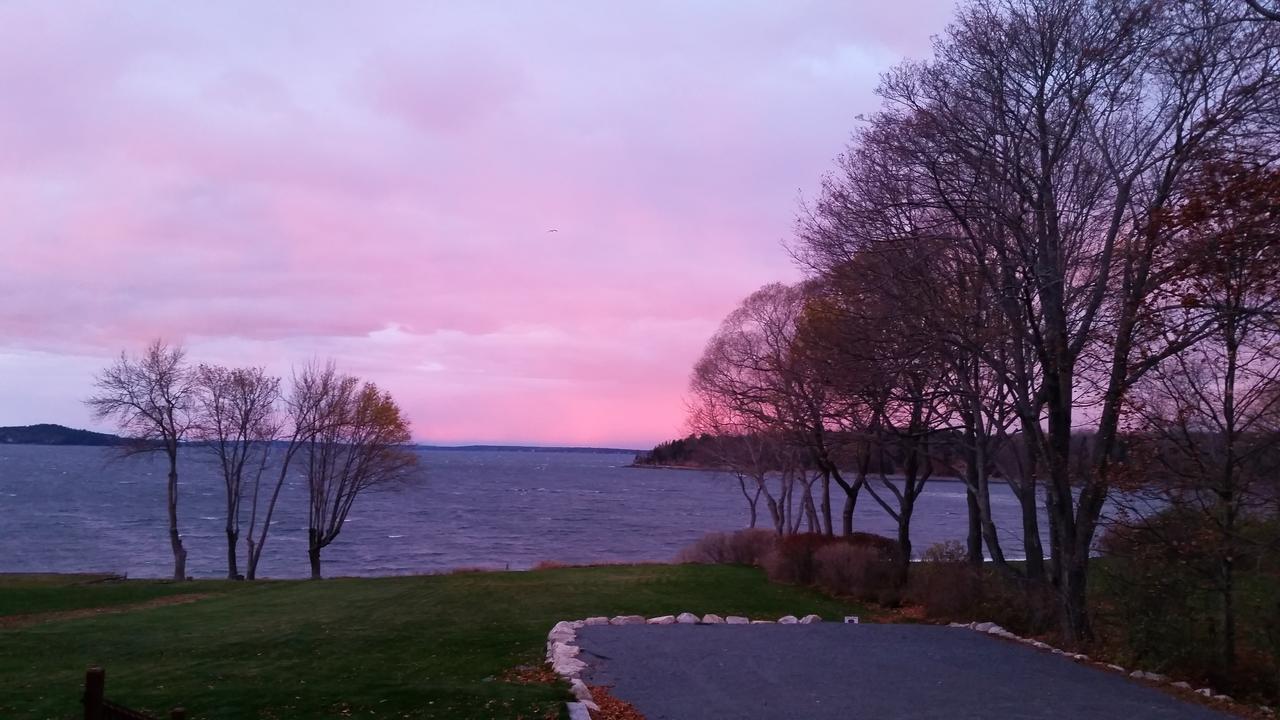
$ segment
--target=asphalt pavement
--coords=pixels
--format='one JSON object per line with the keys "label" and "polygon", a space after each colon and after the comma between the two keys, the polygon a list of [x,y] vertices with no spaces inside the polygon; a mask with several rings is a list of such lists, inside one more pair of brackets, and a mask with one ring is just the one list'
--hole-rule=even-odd
{"label": "asphalt pavement", "polygon": [[1126,720],[1218,720],[1232,716],[1180,699],[1115,673],[1075,662],[1050,653],[964,629],[933,626],[822,623],[810,625],[654,625],[588,626],[579,631],[578,644],[589,667],[583,678],[590,684],[611,686],[613,695],[632,704],[649,720],[808,720],[985,719],[1114,718]]}

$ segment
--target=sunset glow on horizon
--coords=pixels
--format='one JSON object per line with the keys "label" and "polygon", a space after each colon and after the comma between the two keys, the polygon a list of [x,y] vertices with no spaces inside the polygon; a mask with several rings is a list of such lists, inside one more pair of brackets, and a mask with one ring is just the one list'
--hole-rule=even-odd
{"label": "sunset glow on horizon", "polygon": [[642,447],[683,433],[689,370],[722,317],[761,284],[800,277],[786,247],[801,198],[812,195],[863,114],[875,111],[877,76],[904,57],[923,57],[953,11],[950,1],[926,0],[903,7],[841,2],[565,3],[376,3],[354,11],[316,4],[5,3],[0,8],[0,242],[4,278],[0,322],[0,426],[50,422],[102,430],[82,404],[105,361],[158,337],[185,344],[192,361],[264,366],[284,376],[292,365],[321,357],[391,390],[413,421],[413,437],[430,443],[514,443]]}

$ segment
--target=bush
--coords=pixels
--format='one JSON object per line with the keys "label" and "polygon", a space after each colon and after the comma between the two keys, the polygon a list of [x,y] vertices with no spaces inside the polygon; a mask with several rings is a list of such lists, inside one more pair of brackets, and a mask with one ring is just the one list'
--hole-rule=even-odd
{"label": "bush", "polygon": [[729,533],[710,533],[702,537],[692,545],[681,550],[677,557],[677,562],[684,563],[717,564],[732,564],[756,566],[762,565],[765,556],[774,548],[778,541],[777,535],[772,531],[760,529],[748,529]]}
{"label": "bush", "polygon": [[860,600],[894,606],[900,602],[900,585],[894,556],[867,544],[835,543],[820,548],[814,553],[815,581],[818,586],[832,594],[853,597]]}
{"label": "bush", "polygon": [[771,552],[766,555],[762,564],[767,576],[771,581],[788,584],[807,585],[814,583],[816,565],[813,557],[819,548],[841,541],[839,539],[816,533],[800,533],[782,537]]}
{"label": "bush", "polygon": [[968,551],[964,544],[954,540],[949,540],[933,544],[924,551],[920,559],[927,563],[964,563],[968,561]]}

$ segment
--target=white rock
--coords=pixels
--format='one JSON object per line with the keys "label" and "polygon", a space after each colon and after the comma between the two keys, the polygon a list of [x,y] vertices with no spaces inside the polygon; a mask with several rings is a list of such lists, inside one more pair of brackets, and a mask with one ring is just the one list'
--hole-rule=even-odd
{"label": "white rock", "polygon": [[586,669],[586,664],[580,660],[573,658],[564,658],[553,663],[553,670],[558,674],[567,678],[573,678],[578,677],[581,672]]}
{"label": "white rock", "polygon": [[576,631],[586,626],[585,620],[575,620],[568,623],[570,627]]}
{"label": "white rock", "polygon": [[718,615],[714,614],[708,614],[703,617],[701,622],[705,624],[725,624],[725,619]]}
{"label": "white rock", "polygon": [[553,661],[562,658],[570,658],[577,657],[581,650],[575,645],[563,643],[555,643],[552,648],[550,653]]}
{"label": "white rock", "polygon": [[1043,642],[1036,640],[1030,640],[1028,644],[1038,649],[1045,650],[1055,650],[1053,647]]}
{"label": "white rock", "polygon": [[801,624],[811,624],[818,623],[822,622],[822,618],[818,615],[814,614],[809,614],[800,619],[799,622]]}
{"label": "white rock", "polygon": [[780,624],[798,624],[799,621],[797,617],[793,615],[786,615],[779,618],[777,622]]}
{"label": "white rock", "polygon": [[585,618],[584,624],[587,626],[595,626],[608,625],[610,622],[609,618],[601,616],[594,617]]}
{"label": "white rock", "polygon": [[958,623],[953,622],[948,624],[948,627],[955,628],[961,628],[970,629],[970,624]]}
{"label": "white rock", "polygon": [[576,635],[570,632],[554,631],[548,635],[548,644],[552,644],[558,642],[566,642],[573,643],[576,639]]}
{"label": "white rock", "polygon": [[1002,627],[997,624],[992,623],[988,623],[989,626],[986,630],[982,631],[993,635],[997,635],[1008,632]]}
{"label": "white rock", "polygon": [[589,689],[581,679],[575,678],[570,681],[571,691],[578,700],[582,702],[593,702],[593,697]]}
{"label": "white rock", "polygon": [[653,625],[665,625],[674,624],[676,621],[674,616],[670,615],[665,615],[647,619],[647,623]]}
{"label": "white rock", "polygon": [[1075,654],[1070,656],[1074,659],[1079,662],[1085,662],[1089,660],[1089,656],[1082,654]]}
{"label": "white rock", "polygon": [[1274,711],[1270,708],[1266,706],[1258,706],[1258,712],[1267,717],[1272,717],[1275,715]]}
{"label": "white rock", "polygon": [[1194,691],[1197,692],[1195,693],[1206,697],[1212,697],[1214,693],[1211,688],[1201,688]]}
{"label": "white rock", "polygon": [[646,620],[643,616],[637,615],[622,615],[611,618],[609,622],[612,625],[630,625],[645,624]]}
{"label": "white rock", "polygon": [[1006,639],[1020,641],[1022,638],[1002,628],[993,628],[988,634]]}
{"label": "white rock", "polygon": [[1106,664],[1105,667],[1113,671],[1121,673],[1125,673],[1127,671],[1123,667],[1118,665],[1112,664]]}
{"label": "white rock", "polygon": [[676,622],[680,624],[696,624],[700,622],[700,617],[691,613],[686,612],[679,614],[676,618]]}
{"label": "white rock", "polygon": [[747,624],[750,622],[748,618],[740,616],[729,616],[725,618],[726,624],[734,625]]}
{"label": "white rock", "polygon": [[750,624],[775,624],[775,621],[771,620],[752,620]]}
{"label": "white rock", "polygon": [[971,628],[979,632],[988,632],[994,627],[1000,627],[994,623],[990,622],[975,623]]}
{"label": "white rock", "polygon": [[1129,676],[1134,679],[1156,682],[1166,682],[1170,679],[1166,676],[1161,674],[1138,670],[1131,673]]}
{"label": "white rock", "polygon": [[577,702],[567,703],[566,704],[570,720],[591,720],[590,710],[585,703]]}
{"label": "white rock", "polygon": [[1178,681],[1171,684],[1171,686],[1177,688],[1189,691],[1193,689],[1191,685],[1184,681]]}
{"label": "white rock", "polygon": [[1212,695],[1212,699],[1219,702],[1223,702],[1230,703],[1234,702],[1233,698],[1227,695],[1223,694]]}
{"label": "white rock", "polygon": [[548,634],[548,640],[554,642],[558,641],[561,642],[572,641],[576,636],[576,630],[568,623],[563,621],[556,624]]}
{"label": "white rock", "polygon": [[1066,655],[1066,653],[1062,650],[1058,648],[1051,648],[1051,652],[1054,654],[1059,655]]}

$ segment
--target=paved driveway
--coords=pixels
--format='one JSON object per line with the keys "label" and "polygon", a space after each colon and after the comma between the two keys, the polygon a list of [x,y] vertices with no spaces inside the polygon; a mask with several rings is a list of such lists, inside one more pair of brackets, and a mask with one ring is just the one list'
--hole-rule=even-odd
{"label": "paved driveway", "polygon": [[811,625],[750,625],[588,626],[579,631],[578,642],[589,668],[584,678],[588,683],[613,686],[613,695],[633,704],[649,720],[891,720],[901,718],[1004,718],[1116,718],[1125,720],[1172,719],[1222,719],[1230,716],[1181,700],[1108,671],[1079,664],[1061,657],[964,629],[929,626],[822,623]]}

